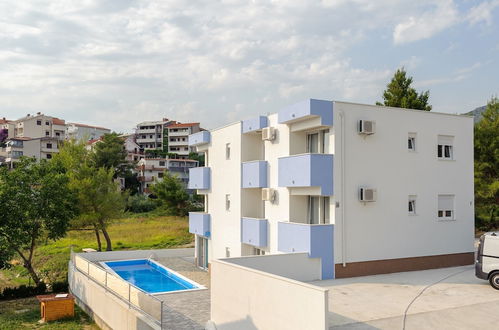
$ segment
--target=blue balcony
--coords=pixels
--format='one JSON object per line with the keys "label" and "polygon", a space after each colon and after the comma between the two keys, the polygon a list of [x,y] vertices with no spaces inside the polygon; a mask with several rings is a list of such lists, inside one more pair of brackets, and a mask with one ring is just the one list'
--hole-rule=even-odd
{"label": "blue balcony", "polygon": [[201,131],[194,134],[189,135],[188,140],[188,145],[191,146],[197,146],[210,143],[211,137],[211,135],[209,131]]}
{"label": "blue balcony", "polygon": [[242,163],[242,188],[265,188],[268,186],[267,173],[267,161],[251,161]]}
{"label": "blue balcony", "polygon": [[210,214],[206,213],[198,212],[189,212],[189,231],[190,233],[206,237],[210,237],[211,233],[210,227],[211,223],[211,218]]}
{"label": "blue balcony", "polygon": [[278,159],[278,187],[316,187],[321,189],[316,194],[326,196],[333,195],[333,155],[329,154],[302,154],[284,157]]}
{"label": "blue balcony", "polygon": [[258,131],[268,126],[268,118],[265,116],[260,116],[258,117],[246,120],[245,119],[242,123],[242,133],[248,133]]}
{"label": "blue balcony", "polygon": [[329,101],[312,99],[308,99],[308,100],[289,106],[279,111],[278,116],[278,122],[284,124],[290,124],[301,121],[311,119],[318,119],[317,126],[333,126],[333,102]]}
{"label": "blue balcony", "polygon": [[189,178],[188,189],[194,189],[205,190],[210,189],[211,185],[211,179],[210,181],[211,173],[211,169],[208,167],[198,167],[194,168],[189,168]]}
{"label": "blue balcony", "polygon": [[322,279],[330,279],[334,278],[334,255],[333,251],[334,247],[333,243],[334,237],[334,224],[312,225],[299,223],[285,222],[278,222],[278,250],[282,252],[292,253],[293,252],[307,252],[311,258],[321,258],[322,275]]}
{"label": "blue balcony", "polygon": [[258,247],[267,247],[268,223],[267,219],[248,218],[241,218],[241,242],[247,244],[252,245]]}

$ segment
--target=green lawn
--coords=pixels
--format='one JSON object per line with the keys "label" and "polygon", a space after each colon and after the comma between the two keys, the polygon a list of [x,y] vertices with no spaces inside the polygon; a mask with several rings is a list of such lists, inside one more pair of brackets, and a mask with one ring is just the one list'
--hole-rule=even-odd
{"label": "green lawn", "polygon": [[44,324],[39,323],[40,317],[40,310],[39,303],[36,298],[26,298],[7,301],[0,301],[0,330],[29,329],[44,329],[49,330],[53,329],[76,330],[82,329],[89,330],[99,329],[92,321],[82,310],[75,306],[75,317],[73,318],[49,322]]}
{"label": "green lawn", "polygon": [[[139,249],[154,249],[180,247],[192,247],[193,241],[192,235],[188,231],[188,221],[187,217],[151,216],[146,214],[117,220],[110,226],[108,231],[112,241],[114,250]],[[83,248],[92,248],[97,249],[96,239],[93,231],[70,231],[65,238],[55,241],[42,242],[36,250],[34,263],[36,271],[50,282],[66,280],[68,263],[71,245],[76,253]],[[14,260],[15,266],[9,270],[0,271],[0,289],[7,286],[16,286],[22,284],[28,284],[29,279],[23,267],[19,264],[19,260]],[[101,239],[105,248],[104,239],[101,234]]]}

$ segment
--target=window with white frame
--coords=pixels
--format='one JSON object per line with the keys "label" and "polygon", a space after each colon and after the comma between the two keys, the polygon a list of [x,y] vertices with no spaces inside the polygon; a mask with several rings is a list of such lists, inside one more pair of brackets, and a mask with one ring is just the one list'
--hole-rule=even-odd
{"label": "window with white frame", "polygon": [[454,137],[452,136],[448,136],[440,135],[438,136],[437,155],[438,159],[450,160],[454,159],[453,151]]}
{"label": "window with white frame", "polygon": [[438,195],[438,207],[437,216],[439,220],[454,220],[455,218],[454,203],[454,195]]}
{"label": "window with white frame", "polygon": [[416,151],[416,134],[414,133],[409,133],[408,138],[408,150],[411,151]]}
{"label": "window with white frame", "polygon": [[230,158],[230,154],[231,150],[230,143],[226,143],[226,159],[229,160]]}
{"label": "window with white frame", "polygon": [[327,153],[329,148],[329,129],[325,129],[327,130],[323,130],[307,134],[307,145],[306,152],[309,153]]}
{"label": "window with white frame", "polygon": [[253,255],[265,255],[265,251],[261,249],[254,247],[253,250]]}
{"label": "window with white frame", "polygon": [[226,194],[225,197],[225,205],[226,211],[230,211],[231,202],[230,199],[230,194]]}
{"label": "window with white frame", "polygon": [[409,195],[408,202],[408,214],[411,215],[416,215],[416,196],[414,195]]}

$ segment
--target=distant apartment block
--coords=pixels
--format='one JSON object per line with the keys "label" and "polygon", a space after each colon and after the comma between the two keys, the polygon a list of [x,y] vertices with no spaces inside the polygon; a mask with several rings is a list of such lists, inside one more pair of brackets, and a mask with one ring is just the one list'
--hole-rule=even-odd
{"label": "distant apartment block", "polygon": [[282,109],[277,113],[237,122],[215,130],[198,132],[189,136],[189,146],[205,154],[206,166],[191,168],[188,187],[205,196],[205,212],[192,212],[189,216],[189,231],[195,235],[197,266],[208,268],[211,261],[220,258],[302,252],[321,261],[322,279],[346,277],[469,264],[473,262],[474,223],[473,162],[473,117],[360,104],[310,99]]}
{"label": "distant apartment block", "polygon": [[156,158],[144,158],[139,160],[137,168],[138,175],[138,179],[140,183],[140,192],[147,195],[151,194],[150,187],[152,185],[163,180],[164,173],[166,171],[174,175],[183,182],[186,188],[189,177],[189,169],[196,167],[199,165],[197,161],[188,159],[178,159]]}
{"label": "distant apartment block", "polygon": [[14,137],[16,135],[14,134],[15,128],[15,124],[12,120],[8,120],[4,117],[5,118],[0,119],[0,130],[3,130],[7,132],[7,137],[10,138]]}
{"label": "distant apartment block", "polygon": [[84,140],[86,141],[98,139],[105,134],[111,133],[111,129],[95,126],[78,123],[66,123],[66,139]]}
{"label": "distant apartment block", "polygon": [[188,144],[188,136],[201,130],[200,129],[199,123],[179,123],[165,118],[161,121],[150,121],[139,123],[136,128],[135,133],[135,141],[139,147],[140,152],[144,152],[150,150],[157,150],[169,153],[173,153],[177,155],[177,158],[181,158],[186,159],[192,150]]}

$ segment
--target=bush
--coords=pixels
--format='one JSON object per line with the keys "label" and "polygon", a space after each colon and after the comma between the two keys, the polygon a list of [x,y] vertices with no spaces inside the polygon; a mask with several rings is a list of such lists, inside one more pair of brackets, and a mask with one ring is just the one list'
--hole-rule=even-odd
{"label": "bush", "polygon": [[45,283],[41,283],[36,286],[31,286],[21,285],[16,288],[8,288],[10,287],[5,288],[0,296],[0,300],[6,300],[20,298],[24,298],[43,294],[47,292]]}
{"label": "bush", "polygon": [[69,285],[67,281],[64,281],[60,282],[54,282],[52,285],[52,290],[50,290],[54,293],[68,292],[69,290]]}
{"label": "bush", "polygon": [[137,194],[129,197],[127,203],[127,208],[126,206],[127,211],[135,213],[140,213],[149,212],[157,208],[157,202],[153,200],[146,196]]}

